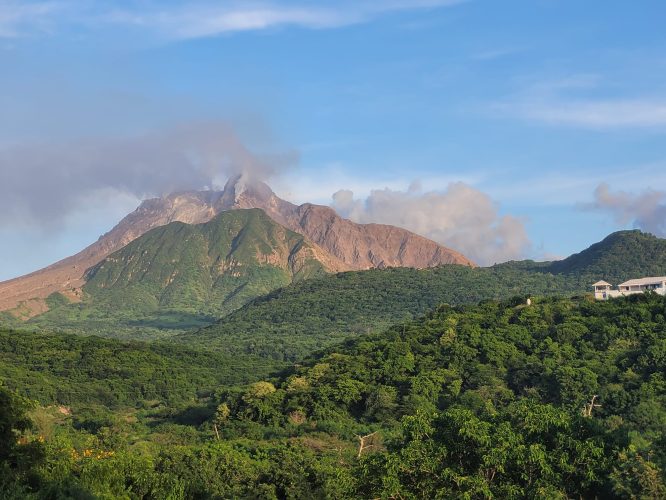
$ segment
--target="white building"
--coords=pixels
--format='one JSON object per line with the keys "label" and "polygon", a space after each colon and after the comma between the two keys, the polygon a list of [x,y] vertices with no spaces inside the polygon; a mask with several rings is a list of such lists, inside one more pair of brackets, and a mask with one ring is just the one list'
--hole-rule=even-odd
{"label": "white building", "polygon": [[611,284],[604,281],[603,280],[593,284],[595,298],[599,300],[606,300],[610,298],[625,296],[634,294],[643,293],[648,290],[654,291],[656,293],[662,295],[666,295],[666,276],[660,277],[649,277],[629,280],[618,285],[614,291]]}

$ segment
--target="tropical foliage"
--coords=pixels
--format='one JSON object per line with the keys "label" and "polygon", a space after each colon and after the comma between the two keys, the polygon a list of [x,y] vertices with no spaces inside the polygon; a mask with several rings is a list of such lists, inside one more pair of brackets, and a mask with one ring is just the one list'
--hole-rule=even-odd
{"label": "tropical foliage", "polygon": [[[18,440],[3,457],[6,489],[22,499],[30,495],[117,498],[661,498],[666,494],[666,298],[649,294],[601,303],[588,299],[534,298],[528,306],[522,297],[506,301],[485,301],[473,306],[441,306],[423,318],[402,322],[381,333],[368,334],[325,350],[276,376],[241,384],[220,384],[214,394],[203,395],[185,412],[122,413],[97,427],[76,424],[76,409],[68,417],[46,407],[26,408],[21,396],[1,389],[9,410],[2,413],[2,423]],[[33,430],[26,429],[25,411],[32,415]]]}

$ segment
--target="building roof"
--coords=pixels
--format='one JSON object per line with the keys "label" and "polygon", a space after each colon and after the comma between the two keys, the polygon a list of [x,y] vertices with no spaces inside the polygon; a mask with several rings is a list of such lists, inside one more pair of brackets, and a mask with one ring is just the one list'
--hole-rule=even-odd
{"label": "building roof", "polygon": [[666,276],[662,276],[660,277],[648,277],[636,279],[629,280],[617,286],[634,286],[655,284],[659,284],[666,281]]}
{"label": "building roof", "polygon": [[600,286],[612,286],[611,284],[603,280],[601,280],[591,285],[595,287]]}

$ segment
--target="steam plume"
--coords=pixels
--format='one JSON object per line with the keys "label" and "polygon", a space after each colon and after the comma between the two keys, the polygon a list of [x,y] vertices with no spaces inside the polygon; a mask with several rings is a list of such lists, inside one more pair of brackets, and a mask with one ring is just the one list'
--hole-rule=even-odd
{"label": "steam plume", "polygon": [[423,192],[419,183],[413,183],[407,191],[397,191],[389,189],[373,190],[366,200],[356,200],[351,190],[340,190],[333,195],[334,207],[344,216],[361,223],[375,222],[400,226],[456,249],[481,264],[491,264],[524,257],[531,246],[523,222],[517,218],[499,214],[497,207],[487,195],[461,182],[450,184],[445,192]]}

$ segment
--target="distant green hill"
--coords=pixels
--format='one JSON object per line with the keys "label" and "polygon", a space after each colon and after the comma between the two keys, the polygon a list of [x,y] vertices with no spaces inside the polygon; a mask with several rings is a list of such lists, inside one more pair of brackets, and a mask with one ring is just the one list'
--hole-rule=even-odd
{"label": "distant green hill", "polygon": [[84,296],[82,303],[72,304],[62,296],[55,294],[48,299],[50,311],[29,321],[30,325],[118,336],[138,334],[137,328],[145,328],[144,337],[155,335],[155,328],[183,329],[206,324],[236,309],[252,299],[294,282],[326,273],[329,264],[318,249],[303,236],[280,226],[259,209],[224,211],[206,224],[191,225],[175,222],[152,230],[105,259],[86,273],[87,283],[83,288]]}
{"label": "distant green hill", "polygon": [[301,282],[260,297],[211,326],[177,336],[174,340],[221,350],[231,353],[248,353],[280,359],[296,360],[317,349],[353,335],[379,331],[396,322],[420,316],[441,303],[470,304],[486,299],[500,299],[515,296],[566,294],[586,291],[587,285],[574,276],[551,274],[507,267],[471,268],[464,266],[447,265],[442,267],[418,270],[405,268],[340,273]]}
{"label": "distant green hill", "polygon": [[545,270],[557,274],[574,274],[609,281],[615,285],[628,279],[647,276],[659,276],[666,275],[666,240],[638,230],[614,232],[601,241],[592,245],[588,248],[563,260],[551,263]]}
{"label": "distant green hill", "polygon": [[666,274],[666,240],[638,231],[621,231],[560,262],[516,261],[481,269],[450,265],[420,270],[405,268],[326,274],[328,264],[305,238],[275,223],[260,209],[224,212],[207,224],[193,225],[174,223],[151,231],[89,270],[83,303],[71,304],[58,294],[49,298],[50,311],[29,321],[30,325],[115,337],[153,339],[181,333],[175,340],[237,353],[247,353],[292,360],[348,336],[381,329],[395,322],[424,314],[440,303],[467,304],[486,299],[502,299],[517,295],[543,295],[585,293],[596,280],[603,279],[615,284],[633,277]]}

